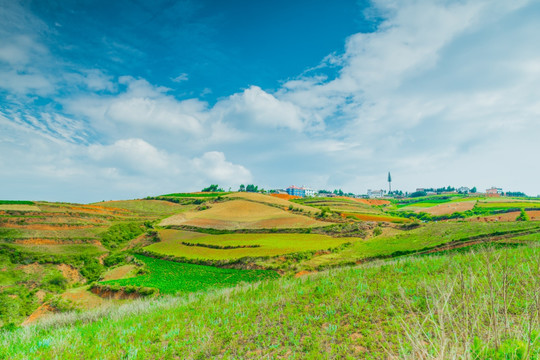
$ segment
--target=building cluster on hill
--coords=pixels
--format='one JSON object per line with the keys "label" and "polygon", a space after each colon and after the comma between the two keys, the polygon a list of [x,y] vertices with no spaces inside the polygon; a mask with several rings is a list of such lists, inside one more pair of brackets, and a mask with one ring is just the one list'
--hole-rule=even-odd
{"label": "building cluster on hill", "polygon": [[303,187],[299,187],[292,185],[286,189],[287,194],[294,196],[305,197],[312,197],[316,195],[318,193],[313,189],[309,188],[302,186]]}

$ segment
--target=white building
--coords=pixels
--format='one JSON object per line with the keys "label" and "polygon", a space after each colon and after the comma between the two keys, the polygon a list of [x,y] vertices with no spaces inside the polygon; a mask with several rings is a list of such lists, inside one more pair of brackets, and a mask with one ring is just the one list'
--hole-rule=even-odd
{"label": "white building", "polygon": [[367,194],[369,198],[380,198],[384,197],[385,193],[385,190],[374,190],[368,189]]}
{"label": "white building", "polygon": [[305,187],[304,188],[305,192],[305,196],[308,197],[314,197],[317,193],[317,191],[313,189]]}

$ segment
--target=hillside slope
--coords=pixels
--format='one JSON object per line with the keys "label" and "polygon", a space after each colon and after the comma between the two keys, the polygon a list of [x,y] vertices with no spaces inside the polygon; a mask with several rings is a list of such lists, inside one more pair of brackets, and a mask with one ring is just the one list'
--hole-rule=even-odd
{"label": "hillside slope", "polygon": [[18,359],[35,358],[43,359],[116,358],[136,359],[179,358],[185,359],[230,358],[284,358],[319,359],[323,353],[325,358],[494,359],[537,359],[540,355],[540,247],[529,245],[467,253],[462,253],[404,259],[330,271],[297,279],[281,279],[235,288],[180,297],[133,303],[117,309],[103,309],[98,312],[57,316],[38,326],[19,329],[0,334],[0,358]]}

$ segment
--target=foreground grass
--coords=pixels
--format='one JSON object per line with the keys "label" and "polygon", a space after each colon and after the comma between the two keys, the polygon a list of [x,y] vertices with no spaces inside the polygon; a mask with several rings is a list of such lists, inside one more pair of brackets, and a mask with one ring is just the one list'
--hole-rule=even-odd
{"label": "foreground grass", "polygon": [[537,359],[540,355],[540,248],[532,246],[454,255],[412,258],[360,267],[336,270],[298,279],[283,279],[231,289],[148,302],[137,302],[122,308],[77,315],[65,315],[50,320],[42,325],[0,334],[0,358],[79,359],[85,358],[134,359],[280,358],[296,359],[343,358],[380,359],[384,358],[417,359]]}

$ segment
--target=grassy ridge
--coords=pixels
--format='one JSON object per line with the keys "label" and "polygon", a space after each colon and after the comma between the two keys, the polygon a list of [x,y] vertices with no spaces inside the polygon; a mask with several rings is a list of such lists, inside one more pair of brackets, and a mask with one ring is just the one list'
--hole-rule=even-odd
{"label": "grassy ridge", "polygon": [[497,233],[501,233],[533,229],[540,231],[540,224],[523,222],[503,223],[446,222],[445,222],[434,223],[408,231],[388,236],[377,236],[367,240],[358,242],[354,242],[351,246],[338,253],[334,253],[314,258],[305,262],[304,266],[311,268],[342,263],[348,263],[368,258],[383,257],[398,253],[406,253],[432,247],[451,242],[478,236],[482,236]]}
{"label": "grassy ridge", "polygon": [[132,278],[101,282],[104,284],[112,284],[124,286],[131,285],[136,286],[151,287],[159,289],[161,293],[168,294],[195,292],[212,288],[217,288],[230,287],[242,282],[251,282],[275,278],[279,275],[272,271],[225,269],[212,267],[208,266],[178,263],[137,255],[136,258],[145,263],[148,273]]}
{"label": "grassy ridge", "polygon": [[100,320],[94,315],[73,315],[73,325],[55,327],[67,318],[51,321],[48,326],[22,329],[0,335],[0,358],[20,359],[31,358],[41,359],[118,358],[137,359],[160,358],[186,358],[195,359],[222,358],[275,358],[320,359],[322,353],[325,358],[400,359],[537,359],[540,355],[540,309],[537,305],[540,285],[540,249],[536,247],[520,247],[495,251],[434,257],[412,258],[355,268],[342,269],[298,279],[282,279],[237,289],[196,295],[175,300],[164,300],[106,312],[106,317]]}

